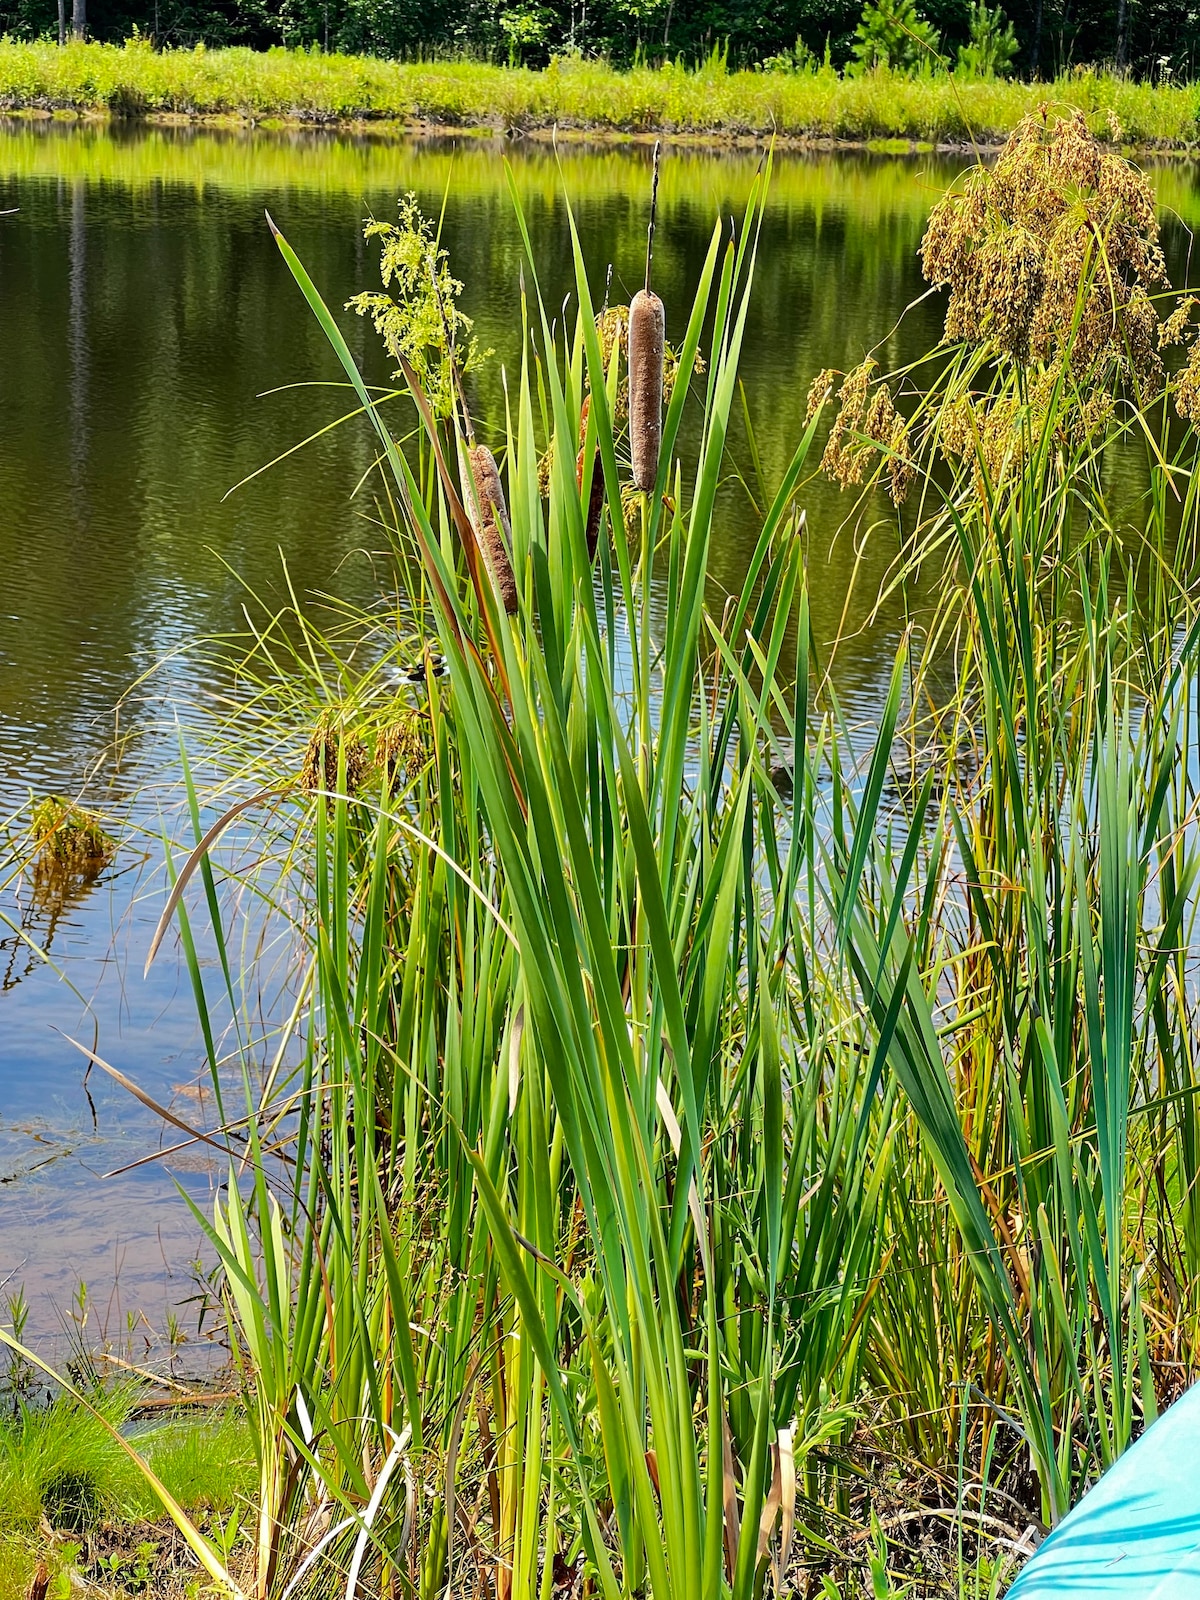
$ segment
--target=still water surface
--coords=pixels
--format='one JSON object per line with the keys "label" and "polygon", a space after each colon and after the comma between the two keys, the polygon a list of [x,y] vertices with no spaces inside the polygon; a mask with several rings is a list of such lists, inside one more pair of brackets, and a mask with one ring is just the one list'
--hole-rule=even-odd
{"label": "still water surface", "polygon": [[[197,729],[218,689],[188,646],[243,626],[244,580],[269,604],[282,599],[284,562],[307,605],[331,595],[366,603],[377,594],[379,537],[354,489],[373,457],[362,426],[339,428],[229,495],[230,488],[347,409],[343,391],[305,386],[337,379],[334,363],[268,235],[268,209],[334,306],[378,281],[362,218],[393,215],[397,194],[411,189],[435,216],[445,202],[444,236],[481,344],[496,351],[473,394],[477,416],[502,417],[502,371],[520,362],[520,245],[503,168],[509,162],[530,223],[546,302],[559,306],[573,281],[562,188],[571,195],[594,285],[613,267],[613,299],[627,299],[641,280],[649,154],[644,148],[563,151],[473,140],[412,145],[314,136],[11,125],[0,133],[0,243],[0,816],[45,792],[85,792],[124,823],[128,844],[98,882],[59,903],[45,903],[20,881],[0,891],[0,907],[22,932],[0,926],[0,1296],[25,1285],[35,1333],[53,1332],[82,1279],[89,1287],[88,1337],[118,1336],[141,1315],[147,1336],[187,1294],[197,1234],[176,1185],[207,1209],[215,1174],[195,1154],[104,1177],[165,1143],[155,1116],[85,1063],[76,1039],[192,1118],[202,1051],[186,977],[167,951],[144,980],[142,963],[164,894],[157,832],[182,836],[177,724]],[[875,345],[883,366],[897,366],[937,342],[942,308],[930,298],[897,325],[904,307],[922,292],[915,254],[929,207],[956,168],[940,160],[849,156],[779,160],[766,214],[742,371],[763,481],[774,485],[798,439],[808,384],[820,367],[848,368]],[[896,539],[885,525],[860,550],[838,527],[846,507],[827,484],[807,489],[814,635],[851,634],[836,673],[845,704],[868,717],[887,677],[900,619],[862,627]],[[757,158],[685,152],[665,160],[654,265],[670,328],[683,323],[716,213],[740,215]],[[739,585],[764,494],[743,425],[738,424],[713,565],[714,600]],[[385,382],[388,368],[369,326],[347,314],[342,323],[369,379]],[[1186,220],[1198,208],[1187,171],[1169,167],[1157,176],[1164,201]],[[1178,266],[1187,235],[1175,221],[1166,241]]]}

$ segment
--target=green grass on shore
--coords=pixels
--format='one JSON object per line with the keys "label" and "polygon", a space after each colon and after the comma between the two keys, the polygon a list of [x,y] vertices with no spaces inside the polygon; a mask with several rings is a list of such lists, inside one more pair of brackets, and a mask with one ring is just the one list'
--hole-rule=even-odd
{"label": "green grass on shore", "polygon": [[1085,71],[1043,85],[962,79],[944,74],[911,78],[884,71],[851,80],[828,69],[810,73],[725,72],[718,63],[691,70],[675,64],[620,73],[599,62],[560,59],[543,72],[464,61],[409,63],[276,49],[262,54],[245,49],[155,52],[139,41],[128,45],[24,43],[0,40],[0,107],[103,112],[121,116],[171,114],[317,120],[389,119],[522,129],[559,125],[630,133],[660,131],[699,135],[767,134],[816,139],[994,140],[1006,134],[1029,111],[1045,100],[1083,108],[1097,132],[1108,132],[1109,113],[1115,113],[1127,141],[1142,146],[1189,146],[1197,137],[1198,89],[1188,85],[1155,87]]}
{"label": "green grass on shore", "polygon": [[[51,1405],[0,1418],[0,1600],[24,1600],[35,1568],[43,1561],[52,1575],[52,1600],[63,1600],[77,1587],[95,1594],[145,1588],[155,1593],[174,1592],[166,1578],[172,1532],[148,1483],[99,1418],[63,1397]],[[254,1488],[252,1443],[243,1415],[223,1408],[208,1415],[181,1414],[136,1435],[137,1444],[173,1497],[211,1528],[234,1528]],[[120,1390],[99,1399],[99,1410],[110,1424],[127,1429],[134,1392]]]}

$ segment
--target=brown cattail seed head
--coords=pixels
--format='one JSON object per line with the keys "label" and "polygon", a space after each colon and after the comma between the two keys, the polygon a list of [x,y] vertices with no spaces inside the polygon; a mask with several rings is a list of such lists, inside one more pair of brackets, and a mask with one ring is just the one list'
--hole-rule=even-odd
{"label": "brown cattail seed head", "polygon": [[496,591],[507,614],[515,615],[518,605],[518,592],[510,557],[511,531],[503,489],[494,457],[486,446],[476,446],[467,451],[474,490],[470,512],[473,527]]}
{"label": "brown cattail seed head", "polygon": [[[597,446],[593,451],[592,474],[586,522],[586,539],[589,561],[594,560],[597,548],[604,493],[603,475],[599,450]],[[579,434],[580,446],[577,455],[577,486],[582,494],[584,478],[587,423],[590,406],[590,396],[585,396],[581,411]]]}
{"label": "brown cattail seed head", "polygon": [[643,289],[634,296],[629,313],[629,337],[630,434],[633,482],[638,489],[647,492],[653,490],[657,475],[661,443],[665,318],[663,303],[657,294]]}

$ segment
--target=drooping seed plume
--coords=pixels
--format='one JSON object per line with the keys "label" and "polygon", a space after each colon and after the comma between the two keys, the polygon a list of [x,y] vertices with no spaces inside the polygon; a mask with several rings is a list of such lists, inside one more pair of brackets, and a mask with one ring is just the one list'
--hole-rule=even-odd
{"label": "drooping seed plume", "polygon": [[[597,548],[604,493],[604,481],[598,445],[593,451],[591,484],[585,529],[589,561],[594,560]],[[582,404],[579,432],[579,449],[577,455],[577,486],[582,493],[584,478],[587,425],[590,407],[590,396],[585,396]]]}
{"label": "drooping seed plume", "polygon": [[629,391],[630,433],[633,482],[638,489],[648,493],[653,489],[657,477],[662,434],[662,406],[665,322],[664,302],[651,290],[640,290],[632,300],[629,317]]}
{"label": "drooping seed plume", "polygon": [[469,509],[473,527],[496,591],[507,614],[515,615],[518,605],[518,591],[510,557],[511,529],[502,485],[495,459],[486,446],[472,446],[467,452],[474,492]]}

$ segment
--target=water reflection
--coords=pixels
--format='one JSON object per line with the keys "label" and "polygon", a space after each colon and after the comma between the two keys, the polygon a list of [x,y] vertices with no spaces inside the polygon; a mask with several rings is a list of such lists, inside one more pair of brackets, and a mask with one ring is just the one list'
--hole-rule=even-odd
{"label": "water reflection", "polygon": [[38,857],[15,878],[15,887],[9,886],[17,914],[11,933],[0,937],[0,992],[14,988],[18,982],[54,958],[60,927],[71,922],[73,914],[81,912],[94,889],[102,893],[115,887],[112,875],[106,872],[102,862],[76,869],[46,862]]}

